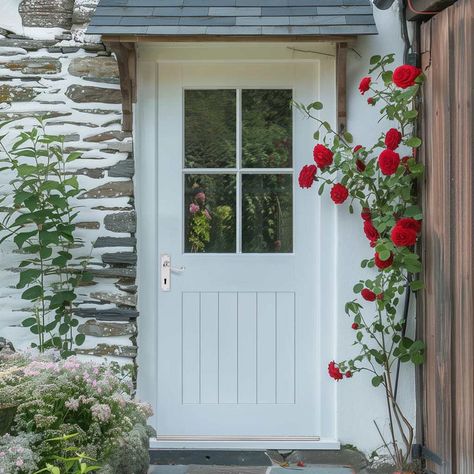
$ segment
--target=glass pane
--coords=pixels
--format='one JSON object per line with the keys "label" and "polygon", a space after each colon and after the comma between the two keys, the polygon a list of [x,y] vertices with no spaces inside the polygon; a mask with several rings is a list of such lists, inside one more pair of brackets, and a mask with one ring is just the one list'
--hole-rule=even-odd
{"label": "glass pane", "polygon": [[263,167],[276,168],[292,167],[292,111],[291,106],[292,90],[242,90],[242,167],[247,168]]}
{"label": "glass pane", "polygon": [[263,175],[244,175],[242,177],[242,252],[247,253],[279,253],[292,252],[293,246],[292,174]]}
{"label": "glass pane", "polygon": [[236,91],[231,89],[224,90],[185,90],[185,168],[209,168],[236,167]]}
{"label": "glass pane", "polygon": [[217,253],[235,253],[236,249],[236,176],[228,174],[222,175],[185,175],[185,251],[196,253],[200,252]]}

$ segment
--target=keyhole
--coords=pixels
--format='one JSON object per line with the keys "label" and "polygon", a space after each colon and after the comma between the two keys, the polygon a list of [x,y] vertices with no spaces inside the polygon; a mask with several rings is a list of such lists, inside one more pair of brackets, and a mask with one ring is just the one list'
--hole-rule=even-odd
{"label": "keyhole", "polygon": [[164,285],[168,284],[167,283],[167,278],[164,278]]}

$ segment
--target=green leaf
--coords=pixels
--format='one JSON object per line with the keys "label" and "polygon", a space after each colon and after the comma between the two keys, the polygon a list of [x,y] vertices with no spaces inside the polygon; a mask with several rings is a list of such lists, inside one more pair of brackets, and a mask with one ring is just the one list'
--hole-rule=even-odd
{"label": "green leaf", "polygon": [[68,324],[64,323],[62,323],[59,327],[59,333],[60,335],[64,335],[68,332],[70,328]]}
{"label": "green leaf", "polygon": [[33,326],[37,322],[36,318],[32,317],[28,318],[26,318],[26,319],[22,321],[22,326],[25,327],[29,327]]}
{"label": "green leaf", "polygon": [[364,287],[365,286],[361,283],[356,284],[353,288],[353,292],[356,293],[360,293],[361,291]]}
{"label": "green leaf", "polygon": [[374,65],[380,62],[381,58],[381,56],[379,55],[375,55],[370,58],[370,64],[373,65]]}
{"label": "green leaf", "polygon": [[323,104],[320,102],[317,101],[312,103],[306,108],[311,109],[319,110],[323,109]]}
{"label": "green leaf", "polygon": [[316,141],[318,141],[320,137],[320,133],[319,130],[315,132],[314,132],[313,136]]}
{"label": "green leaf", "polygon": [[82,155],[82,153],[80,152],[73,152],[69,154],[66,159],[66,162],[71,162],[81,157]]}
{"label": "green leaf", "polygon": [[29,270],[25,270],[20,273],[20,279],[18,285],[17,283],[17,288],[23,288],[31,283],[38,278],[41,274],[41,270],[37,269],[27,269]]}
{"label": "green leaf", "polygon": [[43,230],[39,232],[39,238],[42,245],[57,244],[59,243],[59,233],[57,232],[50,232]]}
{"label": "green leaf", "polygon": [[35,235],[36,235],[37,231],[31,231],[29,232],[23,232],[17,233],[13,239],[17,246],[21,249],[24,243],[29,239]]}
{"label": "green leaf", "polygon": [[410,287],[412,291],[417,291],[424,288],[424,284],[422,280],[417,280],[410,282]]}
{"label": "green leaf", "polygon": [[345,140],[349,143],[352,143],[353,142],[353,138],[352,134],[348,132],[344,132],[343,136]]}
{"label": "green leaf", "polygon": [[381,376],[374,376],[371,381],[373,386],[376,387],[378,387],[383,381],[383,377]]}
{"label": "green leaf", "polygon": [[410,147],[415,148],[419,147],[422,143],[422,140],[419,138],[415,136],[413,136],[403,142],[406,143],[404,144]]}
{"label": "green leaf", "polygon": [[381,77],[385,84],[392,82],[393,71],[386,71],[384,72],[383,72]]}
{"label": "green leaf", "polygon": [[39,298],[43,295],[43,290],[42,286],[38,285],[37,285],[30,288],[29,288],[23,292],[21,297],[26,300],[33,301]]}
{"label": "green leaf", "polygon": [[77,334],[75,338],[75,344],[78,346],[82,345],[84,343],[85,339],[85,335],[83,334]]}

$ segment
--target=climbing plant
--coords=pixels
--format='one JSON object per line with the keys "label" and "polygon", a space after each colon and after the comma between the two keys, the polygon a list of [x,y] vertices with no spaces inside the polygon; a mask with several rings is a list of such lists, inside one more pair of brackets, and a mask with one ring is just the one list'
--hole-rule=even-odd
{"label": "climbing plant", "polygon": [[[391,439],[386,439],[376,424],[385,446],[398,469],[404,469],[409,460],[413,439],[413,428],[397,401],[394,372],[400,363],[422,364],[424,360],[424,342],[408,337],[406,330],[406,320],[400,310],[400,299],[406,290],[417,291],[423,287],[422,281],[416,278],[422,267],[415,247],[422,228],[422,214],[417,202],[415,184],[423,172],[423,165],[417,161],[416,152],[422,141],[414,133],[417,118],[416,99],[423,80],[422,70],[410,65],[402,65],[391,70],[395,55],[372,56],[369,75],[360,80],[359,93],[369,95],[367,102],[370,107],[378,107],[382,120],[391,122],[393,126],[381,135],[374,145],[354,145],[351,133],[336,133],[328,122],[321,120],[317,115],[324,105],[317,101],[309,105],[295,104],[305,115],[315,120],[317,127],[314,137],[318,142],[313,151],[314,163],[303,166],[299,176],[299,183],[302,188],[310,188],[317,183],[319,196],[329,188],[330,197],[337,206],[348,202],[347,210],[352,213],[357,209],[361,211],[362,227],[373,253],[371,257],[362,259],[361,268],[372,270],[365,279],[356,283],[353,290],[363,301],[357,298],[346,303],[345,312],[350,317],[356,346],[360,351],[350,360],[331,361],[328,366],[329,375],[337,381],[350,378],[358,372],[370,372],[373,386],[385,388]],[[367,127],[374,127],[368,120]]]}
{"label": "climbing plant", "polygon": [[[75,234],[75,219],[78,212],[71,202],[81,191],[76,177],[67,171],[67,165],[81,156],[78,152],[65,153],[64,137],[47,134],[44,123],[40,119],[37,126],[28,131],[21,131],[10,146],[6,145],[8,133],[0,136],[0,172],[12,173],[10,184],[12,193],[0,196],[2,218],[0,222],[0,244],[10,238],[24,257],[20,264],[18,288],[23,290],[21,297],[31,304],[31,314],[21,323],[37,336],[37,341],[32,345],[42,351],[52,348],[58,349],[65,356],[72,354],[74,346],[84,343],[84,335],[74,333],[79,321],[74,317],[73,308],[77,295],[76,290],[79,285],[91,279],[86,271],[87,257],[75,259],[71,253],[73,248],[82,244]],[[0,125],[1,129],[9,122]]]}

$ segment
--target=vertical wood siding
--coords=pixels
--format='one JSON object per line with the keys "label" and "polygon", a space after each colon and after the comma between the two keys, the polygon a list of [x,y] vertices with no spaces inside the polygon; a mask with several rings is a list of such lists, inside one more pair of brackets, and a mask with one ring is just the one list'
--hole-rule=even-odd
{"label": "vertical wood siding", "polygon": [[427,360],[421,375],[423,432],[425,447],[442,459],[441,465],[428,459],[428,469],[438,474],[474,474],[474,329],[473,246],[474,242],[473,217],[474,208],[473,201],[472,98],[473,94],[472,27],[472,0],[461,0],[422,25],[421,34],[422,67],[427,77],[423,99],[422,131],[424,143],[421,157],[427,168],[422,194],[425,215],[423,249],[425,288],[419,325],[427,343]]}

